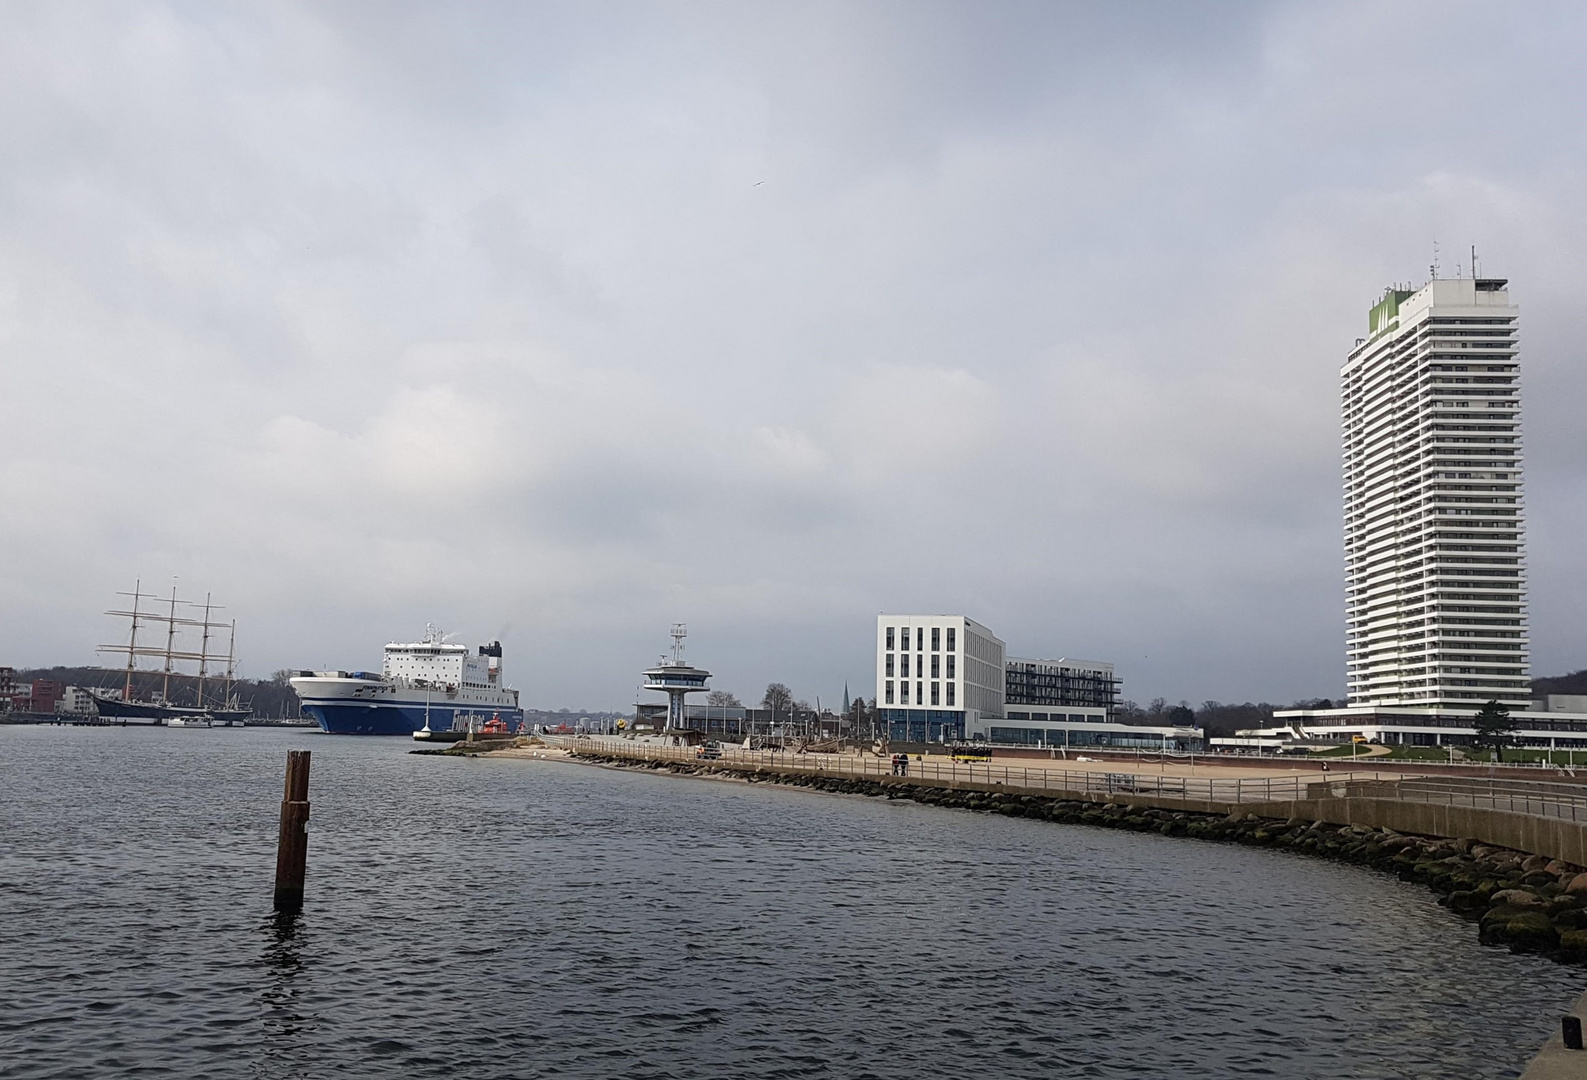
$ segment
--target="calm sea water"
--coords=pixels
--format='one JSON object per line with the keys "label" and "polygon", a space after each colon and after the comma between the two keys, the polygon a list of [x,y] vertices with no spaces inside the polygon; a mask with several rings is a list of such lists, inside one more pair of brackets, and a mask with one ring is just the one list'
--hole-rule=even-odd
{"label": "calm sea water", "polygon": [[[108,730],[0,727],[0,1076],[365,1077],[1207,1077],[1514,1077],[1587,982],[1581,972],[1487,948],[1422,890],[1383,876],[1278,853],[755,786],[624,773],[561,763],[417,758],[406,741],[266,730]],[[293,924],[270,914],[275,832],[286,749],[314,750],[307,907]]]}

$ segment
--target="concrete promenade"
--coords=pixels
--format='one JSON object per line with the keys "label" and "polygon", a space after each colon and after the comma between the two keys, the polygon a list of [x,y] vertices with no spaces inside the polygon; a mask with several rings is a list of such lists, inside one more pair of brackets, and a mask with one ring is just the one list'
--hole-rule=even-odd
{"label": "concrete promenade", "polygon": [[[1565,1048],[1561,1030],[1557,1030],[1521,1075],[1520,1080],[1587,1080],[1587,1050],[1569,1050]],[[1576,1016],[1587,1028],[1587,995],[1583,995],[1567,1015]]]}
{"label": "concrete promenade", "polygon": [[1587,866],[1587,786],[1539,781],[1449,777],[1410,777],[1372,770],[1367,763],[1330,773],[1275,767],[1263,770],[1175,761],[1036,761],[1017,765],[962,763],[941,756],[909,761],[907,774],[898,774],[889,758],[868,754],[804,754],[724,748],[718,758],[701,758],[694,749],[620,738],[547,736],[546,741],[570,751],[627,760],[684,763],[710,771],[741,775],[776,774],[864,780],[880,784],[1036,795],[1197,813],[1242,814],[1388,829],[1409,834],[1470,840]]}

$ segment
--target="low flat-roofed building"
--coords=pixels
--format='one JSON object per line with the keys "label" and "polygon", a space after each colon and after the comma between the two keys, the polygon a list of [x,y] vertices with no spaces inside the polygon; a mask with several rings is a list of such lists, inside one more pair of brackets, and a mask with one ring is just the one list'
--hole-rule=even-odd
{"label": "low flat-roofed building", "polygon": [[[1443,746],[1467,746],[1475,741],[1474,713],[1454,712],[1437,709],[1359,707],[1283,710],[1274,713],[1275,727],[1260,730],[1260,736],[1282,739],[1288,730],[1290,742],[1348,742],[1358,735],[1367,741],[1387,745]],[[1587,712],[1510,710],[1515,729],[1512,745],[1535,749],[1587,749]],[[1237,737],[1259,737],[1258,731],[1236,732]]]}
{"label": "low flat-roofed building", "polygon": [[88,689],[76,686],[66,686],[63,695],[56,704],[56,711],[61,714],[89,716],[96,715],[98,710]]}

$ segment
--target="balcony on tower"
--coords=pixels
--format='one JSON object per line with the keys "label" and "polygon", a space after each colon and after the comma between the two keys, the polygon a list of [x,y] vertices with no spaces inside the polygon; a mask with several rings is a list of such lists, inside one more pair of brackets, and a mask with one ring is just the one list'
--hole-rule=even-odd
{"label": "balcony on tower", "polygon": [[668,703],[664,733],[675,736],[684,736],[687,728],[685,713],[686,696],[691,693],[708,691],[707,681],[711,672],[689,665],[683,658],[683,642],[686,635],[686,625],[678,623],[673,625],[671,633],[673,644],[671,658],[663,657],[656,666],[643,672],[643,689],[668,694]]}

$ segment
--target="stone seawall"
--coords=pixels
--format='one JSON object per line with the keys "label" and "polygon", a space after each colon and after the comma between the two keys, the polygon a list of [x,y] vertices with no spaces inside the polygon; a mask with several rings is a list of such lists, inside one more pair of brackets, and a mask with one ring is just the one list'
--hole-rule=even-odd
{"label": "stone seawall", "polygon": [[1249,810],[1270,816],[1280,812],[1339,825],[1361,825],[1390,829],[1397,832],[1448,838],[1466,838],[1486,844],[1539,855],[1587,867],[1587,822],[1474,807],[1376,798],[1326,797],[1270,806],[1249,806]]}
{"label": "stone seawall", "polygon": [[[1295,789],[1306,797],[1267,802],[1249,797],[1237,802],[1228,799],[1183,797],[1170,791],[1128,791],[1067,790],[1059,786],[1025,787],[1006,782],[979,782],[962,778],[940,779],[930,776],[870,776],[864,779],[881,785],[966,791],[1008,792],[1210,814],[1255,813],[1264,817],[1298,817],[1340,825],[1358,825],[1432,837],[1460,838],[1587,866],[1587,821],[1447,803],[1349,795],[1350,784],[1320,778]],[[765,776],[774,774],[844,780],[855,779],[853,772],[840,766],[829,767],[720,761],[664,759],[658,763],[687,766],[690,770]],[[630,760],[651,760],[605,748],[573,751],[581,755]]]}

